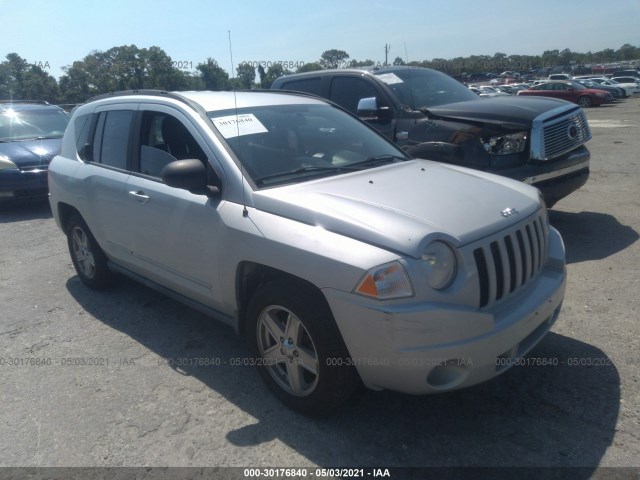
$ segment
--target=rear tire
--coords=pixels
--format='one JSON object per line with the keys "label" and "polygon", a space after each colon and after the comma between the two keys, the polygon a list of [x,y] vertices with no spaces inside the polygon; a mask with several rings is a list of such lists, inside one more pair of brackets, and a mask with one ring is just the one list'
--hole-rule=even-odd
{"label": "rear tire", "polygon": [[247,311],[247,326],[246,331],[248,346],[255,359],[260,375],[274,395],[289,408],[307,415],[319,415],[326,414],[342,406],[352,395],[359,384],[359,378],[333,317],[327,305],[311,290],[292,282],[274,281],[259,288],[249,303]]}
{"label": "rear tire", "polygon": [[73,214],[69,219],[67,223],[67,241],[70,255],[78,276],[85,285],[92,289],[101,289],[112,285],[117,275],[109,269],[107,265],[107,258],[82,218],[79,214]]}

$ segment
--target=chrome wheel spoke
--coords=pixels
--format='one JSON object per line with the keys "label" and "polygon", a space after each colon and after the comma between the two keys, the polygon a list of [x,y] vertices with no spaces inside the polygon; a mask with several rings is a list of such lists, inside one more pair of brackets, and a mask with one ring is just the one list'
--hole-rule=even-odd
{"label": "chrome wheel spoke", "polygon": [[291,313],[289,313],[286,324],[284,333],[284,337],[292,339],[294,344],[298,344],[299,340],[300,331],[301,323],[297,317]]}
{"label": "chrome wheel spoke", "polygon": [[263,315],[262,322],[267,331],[273,338],[277,343],[279,340],[285,334],[278,324],[276,316],[276,312],[272,310]]}
{"label": "chrome wheel spoke", "polygon": [[298,362],[299,366],[305,369],[312,374],[316,375],[318,371],[318,362],[317,357],[315,351],[310,350],[305,347],[297,347],[298,356]]}
{"label": "chrome wheel spoke", "polygon": [[286,365],[287,373],[287,378],[290,387],[294,394],[301,394],[305,392],[306,386],[302,370],[295,361],[288,361]]}

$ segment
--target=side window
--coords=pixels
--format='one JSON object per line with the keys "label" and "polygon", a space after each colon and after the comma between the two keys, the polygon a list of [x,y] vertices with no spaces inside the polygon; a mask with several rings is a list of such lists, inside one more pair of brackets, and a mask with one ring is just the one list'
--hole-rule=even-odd
{"label": "side window", "polygon": [[320,96],[321,94],[321,77],[316,77],[314,78],[305,79],[299,80],[294,80],[286,82],[282,85],[282,89],[304,92]]}
{"label": "side window", "polygon": [[159,178],[163,168],[172,161],[186,159],[199,159],[204,162],[208,161],[204,153],[193,136],[183,124],[176,118],[165,113],[150,111],[145,111],[142,115],[139,158],[140,162],[139,173]]}
{"label": "side window", "polygon": [[121,169],[127,169],[127,156],[131,126],[134,112],[130,110],[113,111],[103,112],[99,114],[97,129],[93,145],[93,155],[92,160],[102,164]]}
{"label": "side window", "polygon": [[363,98],[376,97],[378,92],[375,87],[368,82],[361,78],[347,77],[338,76],[333,79],[331,85],[330,99],[352,113],[356,113],[359,100]]}
{"label": "side window", "polygon": [[93,114],[88,114],[77,117],[74,122],[76,146],[77,155],[81,160],[86,161],[90,160],[91,151],[89,151],[90,147],[89,139],[92,115]]}

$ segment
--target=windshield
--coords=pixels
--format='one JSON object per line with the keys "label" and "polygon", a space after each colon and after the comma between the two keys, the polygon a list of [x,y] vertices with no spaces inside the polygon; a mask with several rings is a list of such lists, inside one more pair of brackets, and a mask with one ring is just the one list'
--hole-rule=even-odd
{"label": "windshield", "polygon": [[0,141],[4,142],[45,138],[61,138],[70,118],[63,112],[57,109],[15,110],[10,108],[0,112]]}
{"label": "windshield", "polygon": [[231,110],[207,112],[214,124],[242,164],[244,170],[258,188],[310,180],[323,176],[336,175],[378,166],[387,163],[409,159],[404,153],[383,137],[361,122],[338,109],[328,105],[283,105],[261,106]]}
{"label": "windshield", "polygon": [[410,69],[396,70],[391,73],[374,73],[381,80],[394,92],[401,103],[405,106],[415,110],[470,100],[478,100],[477,95],[471,91],[464,85],[449,76],[437,71],[429,69]]}

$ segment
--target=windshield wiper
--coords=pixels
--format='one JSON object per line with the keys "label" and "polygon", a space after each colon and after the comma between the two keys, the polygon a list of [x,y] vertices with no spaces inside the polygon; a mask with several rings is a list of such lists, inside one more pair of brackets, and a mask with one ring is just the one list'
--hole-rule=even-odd
{"label": "windshield wiper", "polygon": [[329,173],[337,173],[362,170],[398,160],[406,162],[407,158],[398,155],[384,154],[370,157],[362,161],[339,166],[307,166],[287,171],[280,172],[269,175],[256,178],[255,181],[262,184],[270,180],[309,173],[316,173],[320,174]]}
{"label": "windshield wiper", "polygon": [[353,168],[361,170],[365,168],[372,167],[380,165],[387,163],[391,163],[397,161],[404,161],[408,160],[407,158],[399,155],[387,154],[382,154],[369,157],[362,161],[354,163],[349,164],[348,167],[355,167]]}
{"label": "windshield wiper", "polygon": [[31,141],[35,140],[54,139],[59,139],[63,137],[61,136],[33,136],[35,137],[22,138],[18,140],[21,141]]}
{"label": "windshield wiper", "polygon": [[264,183],[265,181],[308,173],[339,173],[343,171],[352,171],[361,170],[361,167],[353,167],[352,163],[351,165],[337,166],[310,166],[302,167],[288,171],[280,172],[265,176],[259,177],[254,180],[258,183]]}

